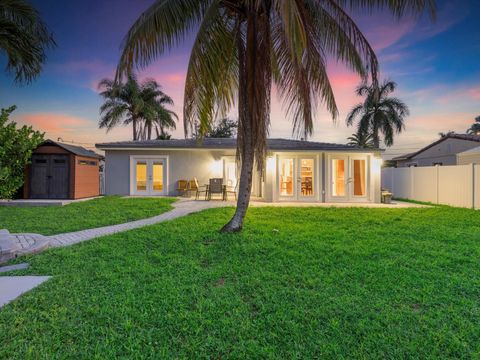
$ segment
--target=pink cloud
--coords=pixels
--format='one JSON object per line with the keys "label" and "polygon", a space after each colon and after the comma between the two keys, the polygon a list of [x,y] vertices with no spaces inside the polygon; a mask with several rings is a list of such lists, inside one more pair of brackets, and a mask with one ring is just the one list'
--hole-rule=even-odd
{"label": "pink cloud", "polygon": [[480,87],[476,87],[478,88],[473,88],[469,90],[468,90],[467,94],[473,99],[476,100],[480,100]]}
{"label": "pink cloud", "polygon": [[90,120],[65,114],[57,113],[30,113],[30,114],[17,115],[16,119],[20,124],[31,125],[36,130],[56,135],[75,132],[83,128],[87,127],[87,128],[91,127],[93,122]]}

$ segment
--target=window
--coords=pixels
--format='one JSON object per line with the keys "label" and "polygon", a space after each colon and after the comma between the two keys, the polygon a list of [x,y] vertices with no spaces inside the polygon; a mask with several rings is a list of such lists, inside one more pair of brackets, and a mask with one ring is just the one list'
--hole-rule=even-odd
{"label": "window", "polygon": [[136,183],[137,191],[146,191],[147,189],[147,163],[145,162],[137,162],[136,167]]}
{"label": "window", "polygon": [[97,162],[95,161],[79,160],[78,163],[80,165],[85,165],[96,166],[97,164]]}
{"label": "window", "polygon": [[345,160],[341,159],[333,159],[332,162],[332,196],[346,196],[345,182],[346,184],[345,173]]}
{"label": "window", "polygon": [[285,196],[293,196],[293,159],[280,159],[280,195]]}
{"label": "window", "polygon": [[163,189],[163,163],[161,163],[153,162],[152,168],[153,178],[153,190],[158,191],[162,191]]}
{"label": "window", "polygon": [[313,196],[314,194],[313,180],[314,160],[312,159],[301,159],[300,179],[301,181],[301,196]]}
{"label": "window", "polygon": [[36,158],[35,163],[40,164],[46,164],[47,162],[47,160],[45,159],[37,159]]}
{"label": "window", "polygon": [[64,164],[66,162],[65,159],[54,159],[54,163],[59,164]]}
{"label": "window", "polygon": [[366,196],[366,160],[353,159],[353,177],[354,191],[353,196]]}

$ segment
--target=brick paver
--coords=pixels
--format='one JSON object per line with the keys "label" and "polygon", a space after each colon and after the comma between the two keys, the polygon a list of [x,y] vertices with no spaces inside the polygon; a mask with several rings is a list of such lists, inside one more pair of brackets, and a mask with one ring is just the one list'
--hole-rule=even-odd
{"label": "brick paver", "polygon": [[217,201],[197,201],[186,199],[182,199],[172,204],[174,209],[160,215],[148,218],[120,224],[96,228],[61,234],[49,236],[47,236],[50,242],[50,247],[59,247],[66,246],[93,239],[94,238],[130,230],[170,220],[207,209],[218,207],[232,206],[234,203]]}

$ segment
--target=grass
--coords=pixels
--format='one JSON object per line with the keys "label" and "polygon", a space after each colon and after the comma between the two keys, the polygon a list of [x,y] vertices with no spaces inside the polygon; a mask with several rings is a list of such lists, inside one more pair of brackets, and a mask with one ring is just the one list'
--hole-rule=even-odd
{"label": "grass", "polygon": [[128,198],[116,196],[107,196],[101,198],[80,202],[73,203],[64,206],[30,207],[0,206],[0,229],[4,228],[13,233],[26,232],[50,235],[127,222],[154,216],[172,209],[173,198]]}
{"label": "grass", "polygon": [[466,209],[435,207],[403,209],[330,208],[250,208],[245,231],[239,234],[220,234],[217,230],[232,214],[232,209],[213,209],[165,223],[93,240],[67,248],[54,249],[27,259],[32,267],[16,274],[54,275],[48,282],[0,310],[0,358],[18,359],[43,358],[101,359],[106,358],[271,358],[344,358],[367,359],[434,358],[479,358],[480,351],[480,213]]}

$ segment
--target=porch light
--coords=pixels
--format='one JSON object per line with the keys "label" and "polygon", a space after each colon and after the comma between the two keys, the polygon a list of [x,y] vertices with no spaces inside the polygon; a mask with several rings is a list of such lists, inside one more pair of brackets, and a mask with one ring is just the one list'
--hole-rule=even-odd
{"label": "porch light", "polygon": [[381,158],[374,158],[373,160],[372,169],[373,171],[378,172],[379,172],[383,163],[383,159]]}
{"label": "porch light", "polygon": [[220,177],[224,174],[222,174],[223,168],[222,160],[213,160],[210,165],[210,170],[212,174],[212,176]]}
{"label": "porch light", "polygon": [[269,173],[273,173],[273,172],[275,168],[275,159],[272,157],[267,157],[266,167],[266,171]]}

